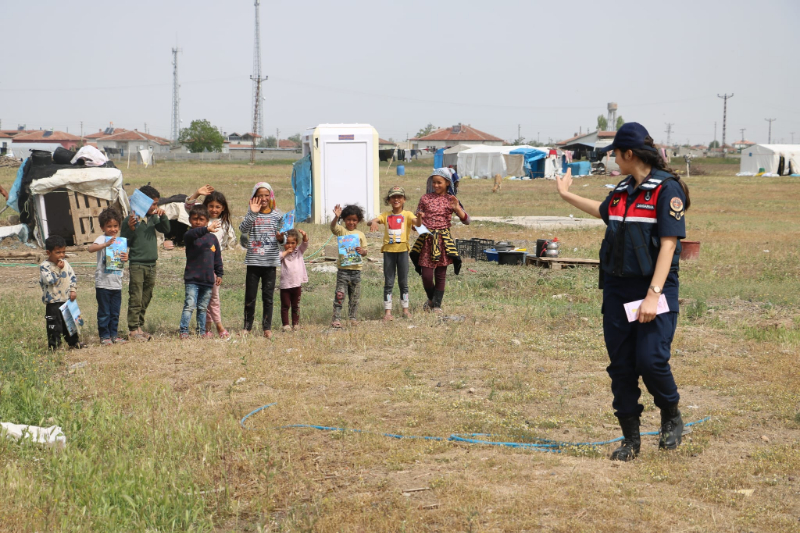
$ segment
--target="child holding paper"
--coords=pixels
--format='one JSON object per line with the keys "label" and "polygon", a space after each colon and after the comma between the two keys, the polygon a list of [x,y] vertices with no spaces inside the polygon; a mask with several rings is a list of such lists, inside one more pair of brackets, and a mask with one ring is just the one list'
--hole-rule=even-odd
{"label": "child holding paper", "polygon": [[[335,216],[331,222],[330,226],[332,233],[336,236],[339,243],[338,265],[332,324],[332,328],[341,328],[341,312],[346,292],[349,298],[349,317],[352,326],[357,324],[357,311],[360,299],[360,288],[362,264],[362,257],[367,255],[367,243],[365,235],[356,227],[364,218],[364,213],[362,207],[352,204],[342,208],[338,203],[334,209]],[[338,225],[340,218],[344,221],[344,227]]]}
{"label": "child holding paper", "polygon": [[46,239],[45,244],[47,259],[40,264],[40,277],[39,282],[43,292],[42,300],[46,307],[45,315],[47,331],[48,345],[51,350],[56,350],[60,346],[62,334],[71,349],[85,348],[85,344],[81,343],[77,334],[70,334],[61,312],[61,307],[68,299],[74,301],[77,297],[77,278],[72,268],[66,260],[66,243],[63,237],[56,235],[52,235]]}
{"label": "child holding paper", "polygon": [[[129,297],[127,319],[130,339],[142,341],[150,340],[151,336],[142,330],[145,320],[145,314],[151,300],[157,274],[158,249],[156,231],[164,234],[170,232],[170,222],[163,210],[158,207],[160,193],[150,185],[145,185],[136,190],[133,196],[138,196],[136,192],[143,194],[151,201],[149,208],[138,215],[133,211],[121,230],[121,236],[127,239],[129,248],[130,279],[129,284]],[[133,208],[134,202],[132,196],[131,202]]]}
{"label": "child holding paper", "polygon": [[[88,248],[88,252],[97,252],[97,265],[95,275],[95,289],[98,306],[97,317],[99,334],[101,345],[107,346],[115,343],[124,344],[126,341],[118,335],[118,327],[121,304],[121,298],[123,279],[122,263],[128,261],[127,241],[123,238],[117,236],[122,223],[122,215],[115,207],[108,207],[100,213],[98,220],[103,232]],[[119,244],[125,251],[119,253],[119,265],[114,261],[109,259],[109,253],[114,246]]]}

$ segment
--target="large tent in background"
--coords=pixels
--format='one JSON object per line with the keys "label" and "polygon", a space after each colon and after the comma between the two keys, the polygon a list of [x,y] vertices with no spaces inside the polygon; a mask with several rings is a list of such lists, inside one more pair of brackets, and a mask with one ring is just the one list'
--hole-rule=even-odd
{"label": "large tent in background", "polygon": [[556,159],[548,157],[550,150],[549,148],[539,148],[524,146],[526,147],[518,147],[510,153],[513,154],[521,154],[524,158],[525,174],[532,178],[553,177],[557,174],[556,163]]}
{"label": "large tent in background", "polygon": [[750,174],[754,175],[761,172],[781,175],[800,174],[800,145],[757,144],[742,150],[741,154],[740,173]]}
{"label": "large tent in background", "polygon": [[533,148],[528,146],[498,146],[476,145],[457,152],[458,172],[462,177],[483,178],[489,178],[498,175],[505,177],[511,176],[521,177],[526,175],[524,154],[518,153],[514,154],[510,152],[523,148]]}
{"label": "large tent in background", "polygon": [[451,166],[456,166],[458,163],[458,153],[472,148],[479,145],[459,144],[443,150],[443,158],[441,166],[447,167]]}

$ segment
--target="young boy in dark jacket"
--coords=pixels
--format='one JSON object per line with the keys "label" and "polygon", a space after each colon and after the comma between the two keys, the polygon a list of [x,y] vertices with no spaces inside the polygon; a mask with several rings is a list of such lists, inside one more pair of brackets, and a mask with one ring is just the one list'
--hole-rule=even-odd
{"label": "young boy in dark jacket", "polygon": [[213,286],[222,284],[223,266],[219,243],[213,232],[219,228],[219,219],[208,225],[209,216],[206,206],[198,204],[192,207],[189,213],[189,217],[191,228],[185,234],[184,239],[187,261],[184,274],[185,290],[185,300],[180,325],[180,339],[189,339],[189,324],[193,312],[197,308],[197,334],[202,337],[213,337],[213,332],[205,332],[207,307],[209,303]]}
{"label": "young boy in dark jacket", "polygon": [[158,254],[156,230],[164,234],[169,232],[170,228],[169,219],[157,205],[161,194],[149,184],[139,188],[140,192],[153,199],[153,203],[145,218],[140,220],[133,212],[121,229],[120,236],[128,240],[130,272],[128,312],[127,319],[130,339],[143,341],[150,340],[151,336],[143,331],[146,310],[151,300],[156,279]]}

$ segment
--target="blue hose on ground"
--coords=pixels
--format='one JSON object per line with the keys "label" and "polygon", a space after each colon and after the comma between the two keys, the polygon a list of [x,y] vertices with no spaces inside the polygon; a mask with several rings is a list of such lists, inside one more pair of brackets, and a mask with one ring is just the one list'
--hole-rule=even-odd
{"label": "blue hose on ground", "polygon": [[[452,434],[448,437],[401,435],[389,433],[374,432],[351,428],[334,427],[306,424],[292,424],[277,427],[277,429],[304,428],[325,431],[334,431],[373,434],[390,438],[456,442],[471,444],[477,444],[515,448],[530,449],[539,451],[559,453],[564,449],[585,448],[595,448],[599,446],[619,442],[625,438],[621,436],[612,440],[593,442],[581,442],[577,443],[563,442],[539,438],[533,438],[534,442],[507,442],[481,439],[476,437],[486,437],[495,438],[497,435],[480,433],[464,434]],[[245,424],[247,419],[261,411],[277,404],[277,401],[258,408],[249,413],[239,421],[243,429],[250,430]],[[708,421],[712,417],[708,416],[702,419],[684,424],[685,427],[696,425]],[[658,431],[640,433],[643,436],[659,435]]]}

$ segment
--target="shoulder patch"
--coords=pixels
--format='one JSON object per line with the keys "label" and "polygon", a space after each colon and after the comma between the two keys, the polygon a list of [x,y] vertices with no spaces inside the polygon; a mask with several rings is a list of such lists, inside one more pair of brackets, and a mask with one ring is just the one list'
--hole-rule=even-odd
{"label": "shoulder patch", "polygon": [[682,200],[678,197],[673,197],[670,201],[670,208],[674,211],[682,211],[684,205]]}
{"label": "shoulder patch", "polygon": [[619,198],[618,196],[614,198],[611,203],[612,206],[616,206],[620,201],[620,196]]}

